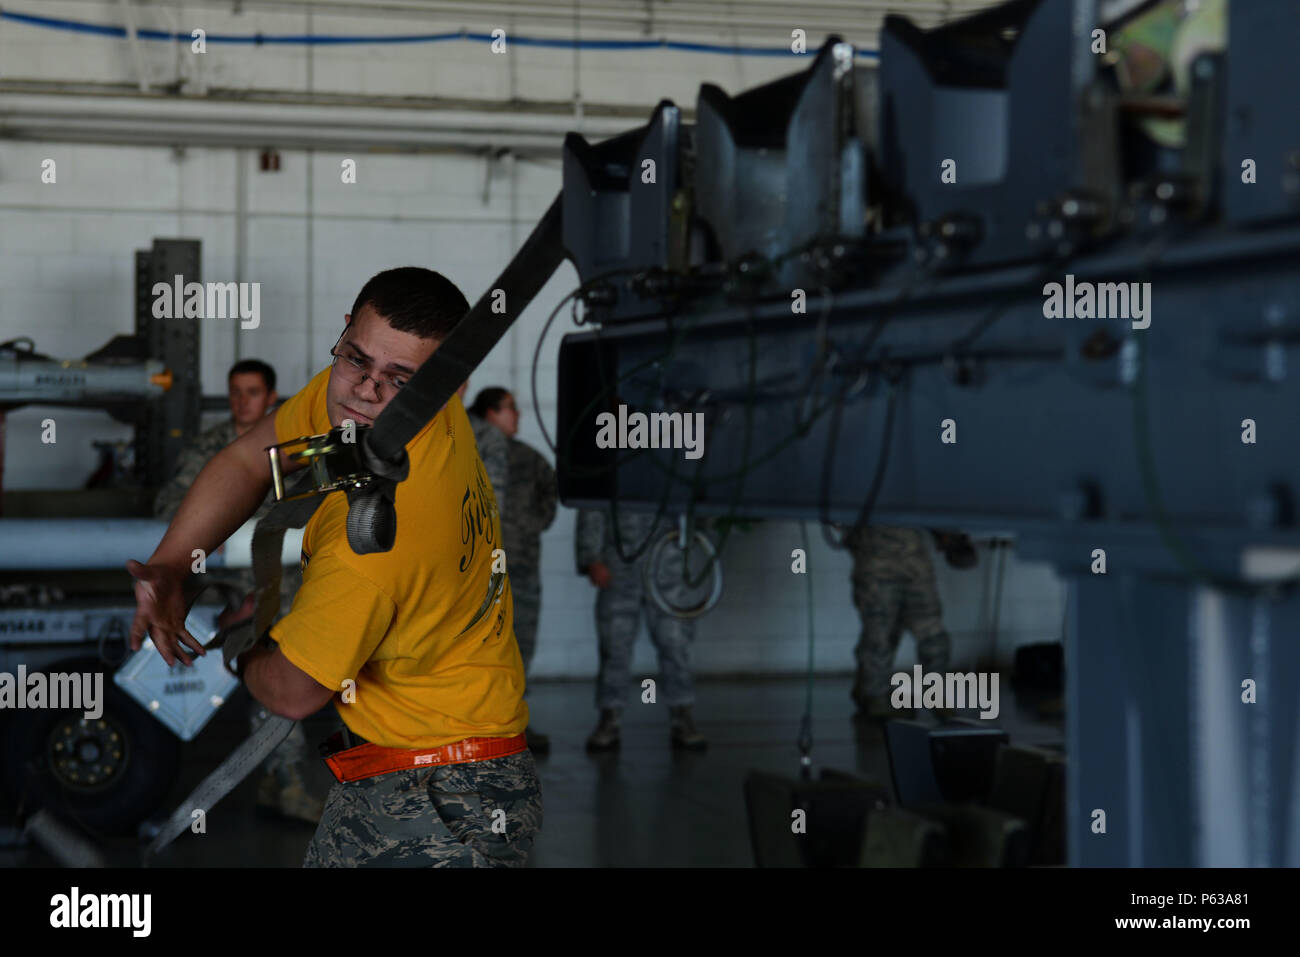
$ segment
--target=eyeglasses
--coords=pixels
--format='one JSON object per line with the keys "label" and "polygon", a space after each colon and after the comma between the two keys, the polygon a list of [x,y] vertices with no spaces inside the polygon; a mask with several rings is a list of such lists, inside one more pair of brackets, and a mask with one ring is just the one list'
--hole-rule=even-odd
{"label": "eyeglasses", "polygon": [[375,383],[378,392],[380,386],[387,386],[394,393],[401,390],[408,380],[408,376],[387,374],[375,376],[369,374],[370,363],[352,352],[340,352],[337,342],[330,352],[334,360],[334,366],[345,380],[352,383],[360,383],[368,379]]}

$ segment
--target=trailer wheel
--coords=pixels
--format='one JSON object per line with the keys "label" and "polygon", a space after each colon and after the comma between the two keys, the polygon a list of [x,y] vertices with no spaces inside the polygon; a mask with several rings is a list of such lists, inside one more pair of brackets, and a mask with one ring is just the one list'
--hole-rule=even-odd
{"label": "trailer wheel", "polygon": [[[117,834],[132,831],[158,808],[174,784],[179,768],[181,741],[111,682],[111,674],[105,674],[101,714],[96,718],[86,718],[81,710],[14,710],[0,732],[5,788],[26,814],[43,806],[95,834]],[[92,658],[60,661],[48,666],[49,672],[90,672],[103,670],[103,664]]]}

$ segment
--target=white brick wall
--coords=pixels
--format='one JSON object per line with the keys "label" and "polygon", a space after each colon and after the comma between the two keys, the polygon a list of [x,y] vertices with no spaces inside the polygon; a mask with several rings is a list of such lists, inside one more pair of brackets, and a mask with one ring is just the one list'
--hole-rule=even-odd
{"label": "white brick wall", "polygon": [[[761,523],[749,532],[733,531],[724,550],[725,589],[717,609],[697,622],[694,662],[700,674],[801,673],[807,668],[807,581],[791,571],[791,550],[802,546],[798,523],[772,520]],[[574,511],[563,510],[543,538],[543,605],[535,670],[536,675],[593,674],[598,663],[594,622],[594,588],[573,571]],[[851,599],[849,556],[826,547],[814,523],[809,524],[808,568],[813,578],[815,643],[814,666],[819,673],[851,670],[860,623]],[[1064,598],[1062,585],[1046,565],[1019,562],[1008,555],[995,659],[1008,667],[1017,645],[1059,640]],[[977,568],[960,572],[951,568],[931,550],[945,621],[953,641],[953,667],[974,668],[992,649],[980,609],[985,571],[993,557],[989,548],[981,544]],[[640,675],[653,675],[657,669],[653,646],[643,624],[633,668]],[[905,669],[916,661],[913,639],[905,634],[895,665]]]}
{"label": "white brick wall", "polygon": [[[310,61],[311,89],[324,93],[507,100],[516,95],[529,100],[570,101],[575,91],[572,50],[509,44],[505,53],[494,54],[487,43],[464,40],[411,44],[329,45],[262,45],[209,43],[205,54],[192,54],[190,45],[141,39],[139,46],[148,78],[156,85],[201,81],[208,87],[241,90],[302,90],[307,87]],[[664,96],[684,105],[693,104],[699,83],[707,81],[738,91],[792,71],[793,60],[775,57],[727,57],[658,49],[639,51],[582,49],[577,89],[585,102],[643,104],[647,109]],[[136,84],[135,64],[126,40],[45,29],[10,21],[0,21],[0,78],[52,78],[80,82]],[[137,27],[187,32],[200,26],[212,34],[302,35],[309,28],[306,14],[251,10],[238,14],[209,7],[189,10],[183,20],[171,9],[134,4]],[[314,34],[336,36],[429,34],[461,30],[484,34],[505,23],[488,19],[451,20],[317,15],[311,23]],[[31,0],[13,11],[102,24],[122,25],[121,6],[92,0]],[[855,31],[835,22],[809,23],[792,4],[790,26],[807,28],[812,50],[833,30],[866,48],[876,45],[875,31]],[[790,29],[740,37],[723,28],[674,37],[682,40],[768,46],[789,45]],[[572,28],[521,27],[516,32],[524,36],[562,38],[572,36]],[[584,39],[644,39],[588,28],[579,31]]]}

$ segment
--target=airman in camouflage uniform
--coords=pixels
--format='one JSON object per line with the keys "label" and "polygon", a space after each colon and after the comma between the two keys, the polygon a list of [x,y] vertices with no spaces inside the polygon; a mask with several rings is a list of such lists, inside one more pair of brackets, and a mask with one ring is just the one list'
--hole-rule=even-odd
{"label": "airman in camouflage uniform", "polygon": [[[258,805],[314,823],[319,820],[323,805],[307,792],[300,771],[307,755],[305,734],[300,723],[291,733],[267,758],[263,766],[265,774],[259,786]],[[154,516],[168,521],[174,516],[185,496],[209,460],[238,437],[239,431],[233,418],[203,432],[186,446],[178,456],[175,475],[159,492],[154,501]],[[255,576],[250,568],[212,568],[205,573],[210,583],[231,585],[244,595],[251,595],[256,587]],[[284,567],[281,579],[281,608],[277,619],[287,613],[301,581],[301,569],[297,564]],[[255,700],[251,700],[249,714],[251,731],[256,731],[269,717],[269,712]],[[258,521],[276,502],[273,489],[252,518]],[[238,371],[243,363],[231,369],[232,396],[237,377],[260,374]],[[274,386],[268,381],[267,395],[274,397]],[[213,593],[203,597],[210,601]]]}
{"label": "airman in camouflage uniform", "polygon": [[[238,438],[234,420],[227,419],[220,424],[202,433],[186,445],[178,456],[175,473],[172,478],[159,492],[154,500],[153,511],[156,518],[170,520],[175,514],[188,491],[202,469],[213,456]],[[268,508],[267,502],[274,502],[273,491],[259,510],[258,517]]]}
{"label": "airman in camouflage uniform", "polygon": [[[704,748],[707,741],[695,729],[691,712],[694,694],[688,654],[693,637],[693,621],[666,615],[644,592],[643,569],[651,548],[647,548],[631,563],[622,562],[615,543],[608,509],[579,511],[575,535],[575,556],[578,572],[588,576],[599,589],[595,606],[600,658],[595,701],[601,713],[600,722],[586,744],[589,750],[600,751],[618,748],[621,710],[627,698],[632,655],[643,609],[659,657],[663,699],[670,709],[673,747]],[[630,555],[648,538],[655,524],[655,513],[619,509],[618,524],[623,553]],[[685,586],[680,583],[682,552],[669,549],[664,578],[676,583],[665,588],[669,602],[684,602]],[[668,532],[672,527],[661,519],[655,538]]]}
{"label": "airman in camouflage uniform", "polygon": [[[478,762],[400,771],[352,782],[336,783],[303,865],[307,867],[385,866],[390,867],[525,867],[542,822],[542,801],[532,753],[525,751],[515,755]],[[375,821],[385,822],[383,833],[374,828]]]}
{"label": "airman in camouflage uniform", "polygon": [[[503,544],[514,602],[514,628],[526,675],[530,667],[535,648],[537,624],[540,612],[540,534],[552,524],[556,513],[557,491],[554,471],[540,454],[514,437],[518,429],[519,411],[511,393],[502,387],[488,387],[480,391],[467,411],[479,444],[480,454],[501,510]],[[526,732],[529,749],[542,755],[549,751],[549,738],[529,726]]]}
{"label": "airman in camouflage uniform", "polygon": [[[501,515],[505,514],[509,485],[509,454],[506,436],[498,429],[482,418],[467,409],[467,415],[473,431],[480,458],[483,463],[486,474],[496,496],[498,509]],[[507,553],[507,568],[509,568],[509,553]]]}
{"label": "airman in camouflage uniform", "polygon": [[894,713],[889,700],[893,660],[904,629],[912,632],[921,665],[926,672],[945,673],[948,669],[951,642],[943,624],[934,571],[921,530],[909,528],[868,526],[846,535],[845,542],[854,560],[851,576],[853,600],[862,619],[862,634],[855,649],[856,675],[851,695],[862,713],[878,716]]}
{"label": "airman in camouflage uniform", "polygon": [[502,533],[514,600],[514,627],[526,673],[533,658],[540,607],[540,536],[555,520],[558,497],[555,472],[542,455],[525,443],[509,437],[508,444],[509,487]]}

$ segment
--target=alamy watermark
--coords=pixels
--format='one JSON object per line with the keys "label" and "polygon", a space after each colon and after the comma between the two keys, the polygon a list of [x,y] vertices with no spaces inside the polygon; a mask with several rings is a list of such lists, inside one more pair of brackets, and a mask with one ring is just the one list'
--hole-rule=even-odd
{"label": "alamy watermark", "polygon": [[177,274],[172,284],[157,282],[151,291],[154,296],[153,318],[239,318],[241,329],[256,329],[260,324],[260,283],[237,282],[217,283],[185,282],[183,275]]}
{"label": "alamy watermark", "polygon": [[650,413],[634,412],[629,415],[627,405],[619,404],[617,416],[610,412],[599,413],[596,420],[598,428],[596,443],[599,449],[681,448],[686,450],[685,457],[690,460],[702,458],[704,450],[704,413],[658,412]]}
{"label": "alamy watermark", "polygon": [[83,893],[74,885],[67,894],[56,894],[51,899],[50,925],[54,928],[67,929],[90,928],[130,928],[134,937],[149,937],[151,932],[151,893],[116,894],[100,893]]}
{"label": "alamy watermark", "polygon": [[952,710],[979,707],[981,719],[994,719],[1000,714],[998,673],[924,673],[920,664],[914,666],[912,673],[900,672],[892,675],[890,701],[893,708],[936,709]]}
{"label": "alamy watermark", "polygon": [[54,673],[34,672],[29,675],[25,665],[18,665],[17,674],[0,672],[0,709],[31,710],[47,709],[56,710],[83,710],[83,718],[90,720],[101,718],[103,711],[103,673]]}
{"label": "alamy watermark", "polygon": [[1147,329],[1151,322],[1151,282],[1110,283],[1075,282],[1074,274],[1066,274],[1065,283],[1049,282],[1043,286],[1043,315],[1047,318],[1111,318],[1132,320],[1132,329]]}

